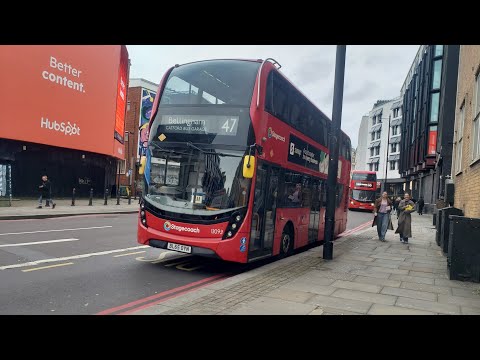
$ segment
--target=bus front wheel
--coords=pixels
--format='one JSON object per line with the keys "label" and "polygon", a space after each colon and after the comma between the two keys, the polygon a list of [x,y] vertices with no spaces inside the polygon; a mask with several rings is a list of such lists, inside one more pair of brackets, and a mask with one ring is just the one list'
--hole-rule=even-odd
{"label": "bus front wheel", "polygon": [[291,229],[289,227],[285,227],[282,233],[280,245],[280,255],[281,257],[285,257],[291,255],[293,252],[293,237]]}

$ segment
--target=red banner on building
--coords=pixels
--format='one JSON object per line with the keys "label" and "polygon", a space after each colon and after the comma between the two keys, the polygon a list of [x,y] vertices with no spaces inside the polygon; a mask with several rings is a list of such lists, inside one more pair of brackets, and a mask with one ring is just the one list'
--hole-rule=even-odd
{"label": "red banner on building", "polygon": [[437,131],[435,130],[431,130],[429,131],[428,144],[428,155],[434,155],[436,154],[437,140]]}

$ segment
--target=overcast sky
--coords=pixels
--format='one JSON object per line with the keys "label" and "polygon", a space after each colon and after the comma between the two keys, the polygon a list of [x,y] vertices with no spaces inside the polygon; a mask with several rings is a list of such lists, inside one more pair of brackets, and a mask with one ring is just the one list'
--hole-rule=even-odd
{"label": "overcast sky", "polygon": [[[132,66],[131,66],[130,78],[143,78],[158,84],[166,70],[172,65],[201,60],[220,58],[240,58],[257,59],[274,58],[282,65],[281,72],[318,107],[331,118],[332,112],[336,45],[330,45],[206,45],[179,46],[172,45],[127,45]],[[376,100],[393,98],[399,96],[401,88],[419,46],[383,45],[356,46],[347,46],[344,95],[342,117],[342,130],[350,136],[353,148],[357,146],[358,130],[362,115],[369,112]]]}

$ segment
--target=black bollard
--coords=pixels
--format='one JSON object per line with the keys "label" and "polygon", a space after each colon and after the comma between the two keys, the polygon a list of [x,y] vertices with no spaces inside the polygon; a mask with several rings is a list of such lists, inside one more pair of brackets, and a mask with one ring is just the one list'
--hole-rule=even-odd
{"label": "black bollard", "polygon": [[77,189],[73,188],[72,195],[72,201],[71,206],[75,206],[75,196],[76,190]]}
{"label": "black bollard", "polygon": [[128,191],[128,205],[132,204],[131,203],[131,191]]}
{"label": "black bollard", "polygon": [[93,204],[93,188],[91,188],[90,191],[89,204],[87,205],[92,206]]}
{"label": "black bollard", "polygon": [[118,188],[117,190],[117,204],[115,205],[120,205],[120,192]]}
{"label": "black bollard", "polygon": [[108,193],[109,193],[108,188],[106,188],[104,196],[104,205],[107,205]]}

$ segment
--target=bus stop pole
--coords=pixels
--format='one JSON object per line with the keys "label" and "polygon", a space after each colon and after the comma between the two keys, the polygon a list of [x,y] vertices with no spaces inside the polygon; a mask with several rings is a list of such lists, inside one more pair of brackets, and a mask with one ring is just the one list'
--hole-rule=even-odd
{"label": "bus stop pole", "polygon": [[324,244],[323,247],[323,259],[331,260],[333,256],[333,244],[335,217],[335,209],[337,190],[337,180],[340,132],[341,126],[341,120],[343,100],[344,81],[346,45],[337,45],[336,56],[334,91],[332,117],[329,152],[329,162],[327,184],[327,204],[325,216]]}

